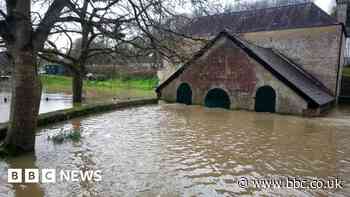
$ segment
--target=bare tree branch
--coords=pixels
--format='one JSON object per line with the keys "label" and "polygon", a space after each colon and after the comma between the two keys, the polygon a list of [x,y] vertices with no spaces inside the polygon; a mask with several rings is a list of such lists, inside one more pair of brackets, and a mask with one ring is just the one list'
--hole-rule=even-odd
{"label": "bare tree branch", "polygon": [[35,50],[39,50],[44,47],[44,43],[47,39],[53,26],[57,21],[61,14],[61,12],[64,8],[69,2],[69,0],[54,0],[54,1],[50,6],[47,12],[39,25],[39,26],[34,34],[33,38],[34,42],[34,48]]}

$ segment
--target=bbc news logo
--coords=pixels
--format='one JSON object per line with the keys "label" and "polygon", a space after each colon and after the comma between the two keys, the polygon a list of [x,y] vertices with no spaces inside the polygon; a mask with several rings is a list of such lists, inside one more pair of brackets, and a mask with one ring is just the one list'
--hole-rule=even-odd
{"label": "bbc news logo", "polygon": [[65,181],[70,182],[81,182],[79,181],[97,182],[102,181],[102,173],[100,170],[92,171],[69,170],[64,170],[56,171],[56,169],[40,169],[42,170],[36,169],[8,169],[8,183],[56,183],[57,180],[61,182]]}

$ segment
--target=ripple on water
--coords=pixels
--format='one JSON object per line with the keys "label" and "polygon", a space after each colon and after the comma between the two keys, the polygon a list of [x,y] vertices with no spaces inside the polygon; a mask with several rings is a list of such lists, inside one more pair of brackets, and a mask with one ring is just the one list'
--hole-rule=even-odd
{"label": "ripple on water", "polygon": [[[348,188],[336,191],[279,189],[269,190],[258,190],[254,188],[243,189],[238,187],[235,180],[243,176],[250,178],[279,177],[283,176],[313,178],[325,178],[340,177],[350,183],[350,132],[350,121],[343,119],[339,116],[316,119],[307,119],[298,117],[269,114],[258,114],[249,112],[206,109],[198,106],[160,105],[127,109],[71,121],[41,129],[37,136],[36,151],[35,155],[0,162],[0,181],[3,181],[7,168],[20,165],[41,168],[103,170],[103,181],[96,183],[76,182],[34,185],[26,185],[25,189],[7,184],[0,184],[0,195],[18,196],[25,191],[27,195],[46,196],[190,196],[205,196],[260,195],[272,196],[291,195],[297,196],[330,195],[345,196],[350,192]],[[46,138],[61,130],[79,130],[82,134],[81,142],[65,142],[59,146],[54,144]]]}

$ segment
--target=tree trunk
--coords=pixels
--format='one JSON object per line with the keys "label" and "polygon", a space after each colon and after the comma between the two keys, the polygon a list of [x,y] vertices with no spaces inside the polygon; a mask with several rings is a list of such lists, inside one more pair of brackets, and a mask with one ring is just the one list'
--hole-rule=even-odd
{"label": "tree trunk", "polygon": [[83,98],[82,96],[83,92],[83,77],[82,73],[78,72],[73,72],[73,81],[72,85],[73,97],[73,103],[81,103]]}
{"label": "tree trunk", "polygon": [[34,151],[35,143],[35,134],[37,123],[37,117],[39,109],[41,94],[41,84],[37,72],[36,63],[36,59],[31,50],[22,51],[16,50],[11,52],[14,62],[14,66],[12,78],[12,93],[10,117],[10,123],[4,145],[16,153],[30,152]]}

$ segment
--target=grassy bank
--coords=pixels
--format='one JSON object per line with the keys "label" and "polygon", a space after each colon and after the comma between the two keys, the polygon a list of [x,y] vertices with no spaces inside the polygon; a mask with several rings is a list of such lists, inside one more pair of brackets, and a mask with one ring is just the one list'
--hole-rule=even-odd
{"label": "grassy bank", "polygon": [[[117,97],[134,98],[155,96],[154,89],[158,83],[158,79],[154,78],[135,78],[130,77],[126,78],[115,78],[103,81],[94,81],[84,80],[84,85],[83,89],[85,97],[90,98],[104,98]],[[68,94],[72,94],[72,78],[66,76],[46,75],[42,75],[41,78],[44,90],[50,93],[63,92]]]}
{"label": "grassy bank", "polygon": [[[126,88],[146,90],[153,90],[157,84],[158,83],[158,79],[154,78],[130,78],[120,79],[115,78],[117,79],[111,79],[103,81],[92,81],[84,80],[84,87],[86,88],[103,89],[108,88],[106,89],[119,88]],[[42,74],[41,79],[43,83],[43,86],[49,90],[67,90],[67,91],[71,90],[72,82],[72,78],[70,77],[65,76],[47,75],[43,75]]]}
{"label": "grassy bank", "polygon": [[343,71],[343,76],[350,77],[350,67],[348,66],[344,68]]}

